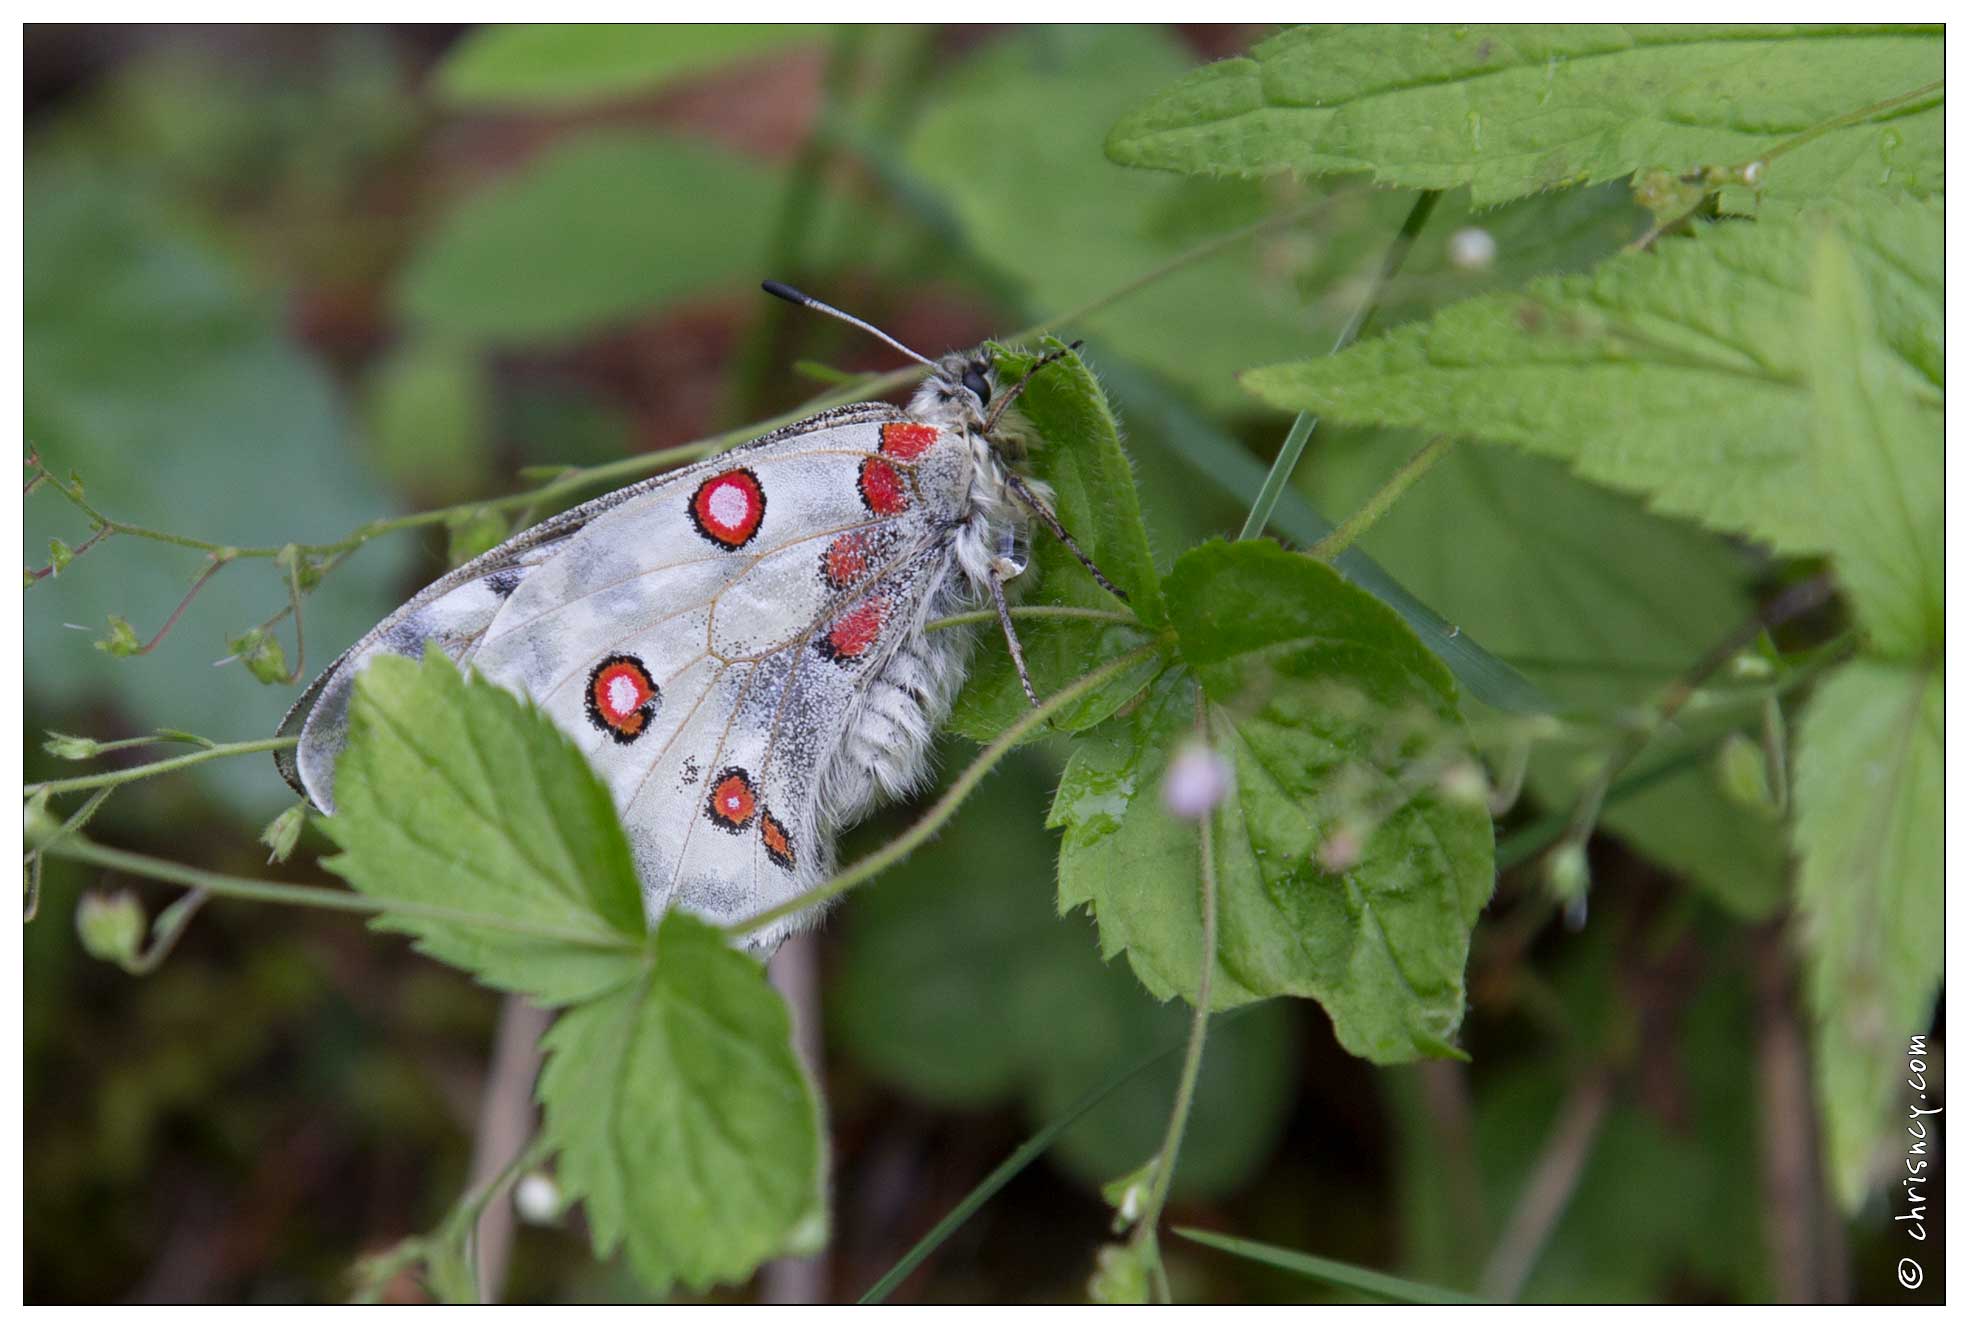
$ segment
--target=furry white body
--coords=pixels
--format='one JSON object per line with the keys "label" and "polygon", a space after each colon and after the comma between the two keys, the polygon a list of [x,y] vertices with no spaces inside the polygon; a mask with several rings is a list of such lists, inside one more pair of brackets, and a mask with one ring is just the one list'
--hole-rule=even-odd
{"label": "furry white body", "polygon": [[[797,896],[832,874],[835,837],[880,798],[908,795],[924,780],[931,741],[964,678],[975,634],[969,627],[925,631],[928,621],[990,603],[990,579],[1016,576],[1024,525],[1005,461],[984,433],[984,402],[961,382],[978,364],[949,357],[904,410],[874,403],[832,410],[691,467],[624,489],[526,531],[426,589],[334,663],[294,707],[282,729],[301,741],[279,759],[283,774],[320,809],[333,811],[333,762],[345,743],[353,677],[376,652],[419,655],[431,641],[493,681],[528,696],[581,747],[612,792],[634,850],[650,918],[679,906],[722,924],[738,921]],[[818,910],[763,927],[747,943],[767,955]]]}

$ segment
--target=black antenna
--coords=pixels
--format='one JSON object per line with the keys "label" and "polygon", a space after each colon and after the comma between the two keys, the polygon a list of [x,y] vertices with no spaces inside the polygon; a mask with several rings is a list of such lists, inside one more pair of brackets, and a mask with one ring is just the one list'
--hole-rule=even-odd
{"label": "black antenna", "polygon": [[916,352],[873,325],[783,283],[768,280],[762,282],[762,289],[767,293],[790,303],[826,314],[871,334],[920,363],[934,370],[938,367],[935,362]]}

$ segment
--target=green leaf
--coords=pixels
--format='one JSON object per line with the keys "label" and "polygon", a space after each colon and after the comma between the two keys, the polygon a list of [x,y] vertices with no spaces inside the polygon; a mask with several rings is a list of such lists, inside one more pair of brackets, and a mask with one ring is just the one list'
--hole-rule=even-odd
{"label": "green leaf", "polygon": [[258,682],[264,684],[280,684],[290,682],[282,645],[278,638],[264,628],[256,627],[243,634],[229,639],[227,645],[228,652],[240,661]]}
{"label": "green leaf", "polygon": [[543,1041],[548,1057],[539,1088],[548,1135],[560,1152],[557,1179],[568,1196],[584,1202],[594,1249],[602,1257],[624,1244],[632,1266],[653,1291],[739,1281],[776,1254],[815,1249],[825,1229],[825,1181],[819,1105],[793,1048],[788,1012],[756,961],[734,950],[719,930],[686,914],[671,913],[661,922],[648,963],[636,980],[563,1013]]}
{"label": "green leaf", "polygon": [[[1053,836],[1037,834],[1053,772],[1035,753],[1021,753],[971,800],[942,836],[847,905],[839,962],[828,992],[828,1028],[854,1060],[882,1081],[936,1105],[977,1112],[1014,1099],[1034,1124],[1058,1117],[1089,1088],[1163,1047],[1181,1047],[1189,1020],[1182,1005],[1156,1003],[1123,964],[1103,964],[1084,919],[1058,917],[1049,885],[1057,855]],[[1289,1113],[1298,1062],[1294,1013],[1286,1003],[1274,1003],[1212,1030],[1174,1183],[1176,1195],[1197,1198],[1225,1195],[1249,1182],[1276,1145]],[[1176,1054],[1118,1088],[1053,1142],[1051,1160],[1092,1190],[1161,1147],[1182,1059]]]}
{"label": "green leaf", "polygon": [[[1037,519],[1030,522],[1030,567],[1010,589],[1020,605],[1086,608],[1110,614],[1136,614],[1150,628],[1163,620],[1157,573],[1142,520],[1133,474],[1108,401],[1087,365],[1072,354],[1041,371],[1019,399],[1018,407],[1034,435],[1032,473],[1053,488],[1055,515],[1106,576],[1130,596],[1126,604],[1102,589],[1069,550]],[[1125,653],[1149,639],[1137,624],[1082,620],[1022,618],[1015,621],[1033,685],[1042,699],[1084,674],[1093,665]],[[1030,709],[997,623],[982,626],[979,658],[953,712],[951,728],[978,741],[988,741]],[[1056,719],[1057,728],[1076,733],[1104,720],[1144,688],[1160,666],[1152,657],[1086,698]],[[1015,384],[1039,355],[996,349],[1001,384]],[[1041,352],[1065,347],[1054,338],[1042,338]]]}
{"label": "green leaf", "polygon": [[420,949],[489,983],[553,1005],[586,999],[631,982],[645,932],[641,888],[610,796],[573,743],[527,702],[477,677],[465,679],[435,647],[421,662],[381,656],[360,673],[351,707],[351,738],[336,770],[337,811],[322,826],[343,852],[326,865],[368,895],[497,919],[501,927],[387,912],[375,925],[412,934]]}
{"label": "green leaf", "polygon": [[106,636],[93,643],[96,649],[114,658],[126,658],[138,655],[142,649],[142,643],[131,624],[120,615],[110,614],[107,618],[108,631]]}
{"label": "green leaf", "polygon": [[1380,1062],[1447,1054],[1464,1009],[1463,972],[1471,926],[1492,891],[1491,830],[1486,812],[1442,795],[1438,778],[1464,755],[1451,676],[1389,609],[1318,562],[1263,542],[1206,545],[1183,554],[1164,586],[1170,614],[1193,677],[1171,670],[1133,713],[1079,745],[1062,779],[1051,822],[1067,829],[1060,867],[1060,907],[1091,905],[1107,955],[1126,950],[1137,974],[1156,995],[1194,995],[1202,959],[1195,827],[1164,812],[1159,789],[1173,748],[1194,732],[1200,684],[1214,741],[1234,767],[1236,791],[1214,814],[1220,927],[1211,1004],[1226,1007],[1277,993],[1315,997],[1327,1010],[1344,1047]]}
{"label": "green leaf", "polygon": [[678,80],[814,38],[817,24],[554,24],[483,27],[470,34],[448,53],[433,78],[440,101],[455,107],[557,110],[625,96],[649,93]]}
{"label": "green leaf", "polygon": [[[1399,29],[1375,25],[1293,28],[1256,45],[1251,56],[1199,68],[1122,118],[1107,135],[1108,156],[1121,164],[1212,175],[1369,173],[1378,184],[1434,190],[1468,185],[1479,207],[1560,187],[1621,179],[1640,168],[1728,166],[1757,159],[1788,138],[1942,78],[1940,29],[1576,25],[1543,26],[1431,25]],[[1849,187],[1894,187],[1924,194],[1942,189],[1942,92],[1823,134],[1769,162],[1762,187],[1764,200],[1801,206]],[[1754,206],[1748,191],[1737,189],[1724,200],[1737,211]]]}
{"label": "green leaf", "polygon": [[1249,371],[1244,383],[1274,407],[1313,411],[1336,422],[1401,426],[1501,442],[1568,461],[1585,478],[1614,488],[1645,492],[1655,508],[1758,537],[1789,553],[1825,551],[1828,529],[1808,454],[1817,410],[1810,382],[1811,339],[1798,334],[1814,325],[1809,266],[1819,237],[1830,223],[1847,239],[1875,304],[1882,373],[1916,400],[1916,417],[1935,428],[1941,403],[1941,206],[1905,202],[1757,224],[1708,226],[1695,239],[1663,241],[1657,252],[1616,258],[1589,275],[1535,281],[1524,294],[1478,297],[1336,356]]}
{"label": "green leaf", "polygon": [[1800,859],[1798,887],[1810,1004],[1815,1014],[1815,1074],[1835,1187],[1848,1208],[1857,1207],[1875,1182],[1874,1159],[1907,1143],[1896,1123],[1907,1111],[1900,1071],[1909,1036],[1927,1033],[1943,966],[1943,684],[1939,666],[1911,667],[1863,658],[1839,669],[1813,695],[1799,729],[1794,795],[1794,838]]}
{"label": "green leaf", "polygon": [[[1504,449],[1455,447],[1368,532],[1362,544],[1405,586],[1515,665],[1565,708],[1603,721],[1647,700],[1751,615],[1747,561],[1723,539],[1687,524],[1651,515],[1634,499],[1585,484],[1554,462]],[[1712,769],[1705,763],[1605,809],[1600,822],[1656,862],[1681,872],[1736,912],[1762,917],[1777,905],[1788,881],[1787,853],[1779,828],[1755,824],[1719,797]],[[1419,445],[1415,435],[1337,429],[1307,458],[1300,483],[1325,506],[1347,511],[1365,500]],[[1577,763],[1590,744],[1540,744],[1532,762],[1530,786],[1547,808],[1571,808],[1584,786]],[[1684,747],[1692,740],[1686,721],[1660,745]],[[1664,752],[1637,756],[1637,770],[1654,764]]]}
{"label": "green leaf", "polygon": [[1819,235],[1812,261],[1813,317],[1809,358],[1814,413],[1810,455],[1821,500],[1820,513],[1837,570],[1874,652],[1902,658],[1941,652],[1944,640],[1943,567],[1943,438],[1940,417],[1919,407],[1890,352],[1848,243],[1830,228]]}
{"label": "green leaf", "polygon": [[[1139,24],[1096,27],[1050,26],[993,40],[947,76],[942,74],[908,149],[908,163],[955,218],[964,240],[1030,309],[1052,315],[1106,295],[1214,236],[1290,204],[1249,183],[1176,180],[1130,172],[1099,159],[1098,138],[1123,110],[1179,75],[1189,60],[1172,34]],[[1217,408],[1244,409],[1232,378],[1237,370],[1297,346],[1330,345],[1344,312],[1306,308],[1293,283],[1280,277],[1296,265],[1308,244],[1283,232],[1169,272],[1114,306],[1077,321],[1068,332],[1166,374]]]}
{"label": "green leaf", "polygon": [[512,177],[469,199],[431,233],[412,257],[398,292],[403,314],[426,331],[505,345],[563,341],[624,321],[680,296],[755,277],[778,192],[771,172],[727,151],[645,134],[596,130],[561,142]]}
{"label": "green leaf", "polygon": [[1283,1248],[1191,1228],[1175,1228],[1176,1233],[1194,1242],[1353,1291],[1363,1292],[1386,1301],[1407,1304],[1474,1304],[1476,1299],[1454,1290],[1418,1283],[1346,1263]]}

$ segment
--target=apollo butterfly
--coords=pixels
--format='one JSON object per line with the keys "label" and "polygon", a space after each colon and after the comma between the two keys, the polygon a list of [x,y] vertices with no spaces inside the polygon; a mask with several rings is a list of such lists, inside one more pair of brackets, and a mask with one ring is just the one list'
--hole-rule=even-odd
{"label": "apollo butterfly", "polygon": [[[533,701],[580,746],[617,803],[653,918],[676,906],[725,924],[791,900],[827,876],[836,835],[878,799],[911,793],[925,776],[929,744],[963,679],[973,640],[966,629],[927,632],[927,622],[990,603],[997,611],[1027,696],[1037,705],[1006,602],[1029,516],[1046,523],[1107,590],[1121,596],[1058,524],[1046,486],[1019,474],[993,434],[1003,413],[1049,356],[1001,395],[990,359],[980,352],[927,360],[866,323],[774,282],[767,292],[862,327],[930,369],[907,408],[871,402],[828,410],[696,465],[646,480],[534,526],[426,588],[341,656],[306,691],[281,728],[299,744],[275,756],[284,777],[319,809],[333,811],[335,759],[345,745],[353,678],[378,653],[420,656],[429,643]],[[760,928],[746,943],[762,955],[815,916],[812,910]]]}

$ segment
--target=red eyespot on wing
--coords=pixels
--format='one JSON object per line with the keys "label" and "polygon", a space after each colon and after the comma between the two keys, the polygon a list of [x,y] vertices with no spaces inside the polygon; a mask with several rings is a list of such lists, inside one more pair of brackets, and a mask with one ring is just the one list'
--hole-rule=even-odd
{"label": "red eyespot on wing", "polygon": [[731,833],[738,833],[749,827],[757,812],[757,795],[750,777],[742,768],[732,767],[724,769],[713,782],[707,803],[707,812],[713,822]]}
{"label": "red eyespot on wing", "polygon": [[761,811],[761,837],[769,858],[780,867],[791,870],[795,867],[795,855],[792,840],[784,825],[769,811]]}
{"label": "red eyespot on wing", "polygon": [[939,431],[933,426],[912,422],[892,422],[882,426],[880,452],[904,461],[914,460],[937,442]]}
{"label": "red eyespot on wing", "polygon": [[825,634],[816,641],[816,648],[823,657],[838,663],[849,664],[861,659],[879,638],[888,610],[887,600],[871,598],[861,602],[837,620]]}
{"label": "red eyespot on wing", "polygon": [[643,734],[662,704],[660,690],[640,660],[631,655],[615,654],[603,658],[591,672],[586,693],[586,710],[590,721],[621,745],[631,743]]}
{"label": "red eyespot on wing", "polygon": [[689,506],[691,520],[700,534],[722,548],[735,550],[747,544],[757,533],[764,516],[766,504],[765,493],[755,473],[745,468],[737,468],[713,476],[702,482],[693,494]]}
{"label": "red eyespot on wing", "polygon": [[861,463],[858,484],[862,500],[871,514],[878,516],[897,516],[909,507],[909,494],[904,481],[895,469],[879,457],[868,457]]}
{"label": "red eyespot on wing", "polygon": [[871,553],[867,540],[859,533],[851,532],[837,538],[829,544],[822,557],[823,580],[833,588],[844,589],[855,584],[867,570]]}

